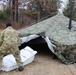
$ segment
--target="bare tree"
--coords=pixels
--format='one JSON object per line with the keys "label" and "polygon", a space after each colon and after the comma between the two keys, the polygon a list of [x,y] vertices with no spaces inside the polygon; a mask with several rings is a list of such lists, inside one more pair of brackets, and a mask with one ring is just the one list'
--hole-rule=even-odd
{"label": "bare tree", "polygon": [[13,22],[15,19],[15,0],[12,0],[12,7],[13,13],[12,11],[13,17]]}
{"label": "bare tree", "polygon": [[16,22],[18,22],[18,0],[16,0]]}

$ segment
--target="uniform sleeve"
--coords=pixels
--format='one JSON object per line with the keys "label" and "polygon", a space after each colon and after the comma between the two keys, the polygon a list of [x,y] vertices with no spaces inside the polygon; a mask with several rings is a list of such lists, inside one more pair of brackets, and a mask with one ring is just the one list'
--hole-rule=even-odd
{"label": "uniform sleeve", "polygon": [[0,47],[2,45],[4,36],[4,30],[0,35]]}
{"label": "uniform sleeve", "polygon": [[[1,41],[0,45],[1,43],[0,50],[8,50],[10,47],[10,43],[9,39],[5,36],[4,36],[3,32],[0,39],[1,39],[0,43]],[[11,37],[9,36],[8,36],[9,38]]]}
{"label": "uniform sleeve", "polygon": [[18,47],[19,41],[19,37],[17,32],[13,30],[7,30],[6,32],[5,30],[3,42],[0,48],[0,50],[10,50],[10,48],[14,46]]}

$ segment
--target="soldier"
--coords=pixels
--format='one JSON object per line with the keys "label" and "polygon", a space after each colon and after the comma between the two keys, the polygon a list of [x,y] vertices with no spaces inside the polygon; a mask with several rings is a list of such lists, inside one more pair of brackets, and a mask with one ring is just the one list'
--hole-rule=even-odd
{"label": "soldier", "polygon": [[[9,23],[6,24],[6,29],[2,31],[4,32],[1,33],[0,40],[0,68],[2,65],[2,61],[3,57],[7,55],[8,54],[13,54],[16,60],[19,67],[18,69],[19,71],[23,71],[24,69],[22,65],[22,63],[21,61],[20,63],[21,59],[19,55],[19,50],[18,46],[20,41],[18,33],[17,34],[16,30],[13,29],[11,24]],[[7,62],[8,62],[8,61],[7,60]]]}

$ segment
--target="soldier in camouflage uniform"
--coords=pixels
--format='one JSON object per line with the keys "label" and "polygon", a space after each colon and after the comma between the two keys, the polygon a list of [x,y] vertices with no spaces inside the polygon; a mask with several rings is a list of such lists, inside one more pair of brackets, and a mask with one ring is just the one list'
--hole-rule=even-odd
{"label": "soldier in camouflage uniform", "polygon": [[3,31],[0,36],[0,68],[2,65],[2,61],[3,57],[7,55],[8,54],[13,54],[16,60],[19,67],[18,70],[21,71],[25,69],[22,67],[22,62],[20,62],[21,60],[19,55],[19,51],[18,46],[20,41],[18,33],[17,34],[16,30],[13,29],[11,24],[9,23],[6,24],[6,29],[4,30]]}

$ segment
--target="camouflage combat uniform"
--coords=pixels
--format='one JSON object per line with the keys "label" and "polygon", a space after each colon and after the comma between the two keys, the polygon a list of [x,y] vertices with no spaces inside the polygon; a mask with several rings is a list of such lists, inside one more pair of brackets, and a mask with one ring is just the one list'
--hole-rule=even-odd
{"label": "camouflage combat uniform", "polygon": [[[22,62],[21,61],[20,63],[21,59],[19,55],[19,48],[18,50],[19,38],[18,33],[15,31],[17,30],[15,30],[10,26],[8,27],[1,33],[0,38],[0,68],[2,64],[2,61],[3,57],[7,55],[8,54],[13,54],[17,62],[18,66],[22,66]],[[8,62],[8,61],[7,60],[7,62]]]}

